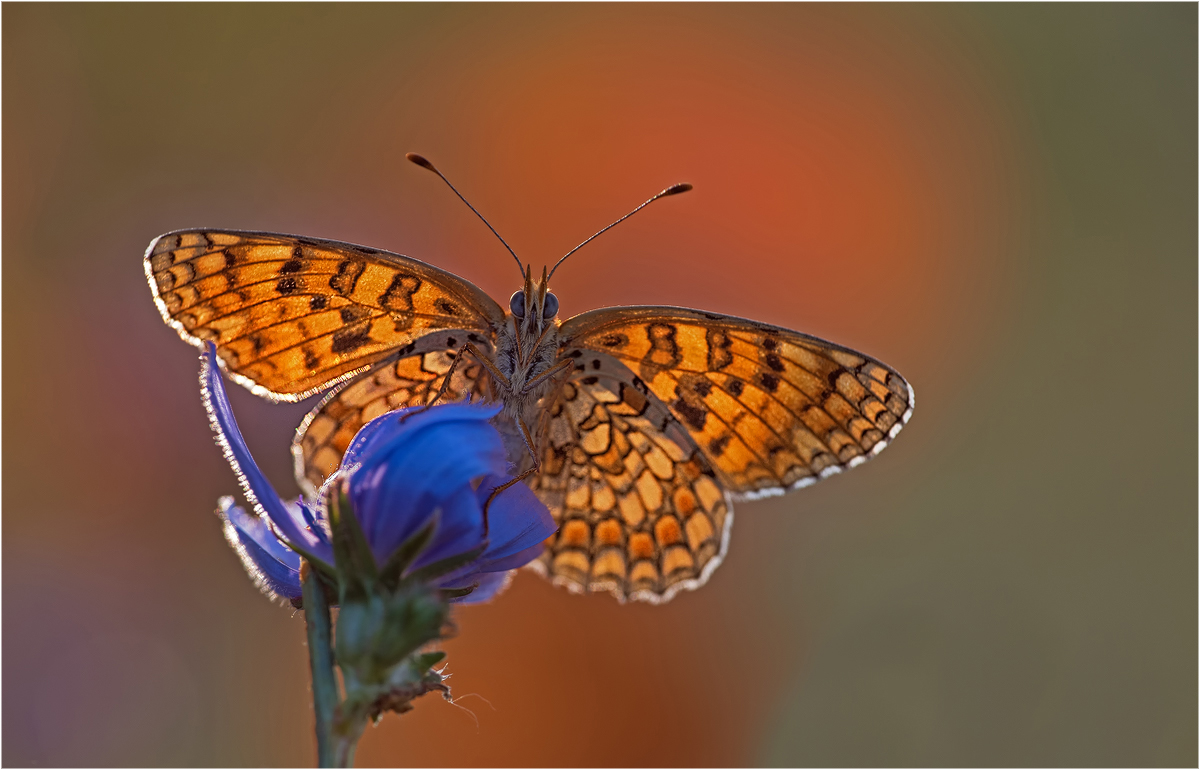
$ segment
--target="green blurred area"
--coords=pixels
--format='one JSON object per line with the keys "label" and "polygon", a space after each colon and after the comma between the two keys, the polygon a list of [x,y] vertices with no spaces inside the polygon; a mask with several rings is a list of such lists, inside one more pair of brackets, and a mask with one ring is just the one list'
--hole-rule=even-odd
{"label": "green blurred area", "polygon": [[[235,482],[209,437],[195,386],[196,355],[160,322],[141,274],[140,253],[158,232],[191,225],[276,230],[362,242],[427,258],[507,297],[512,264],[449,195],[401,166],[407,149],[436,157],[522,254],[564,251],[642,192],[685,179],[698,190],[613,232],[564,277],[563,303],[679,303],[757,317],[839,339],[893,362],[916,386],[914,421],[878,461],[792,496],[738,505],[730,557],[707,586],[660,609],[571,596],[524,573],[497,603],[464,612],[449,657],[457,689],[480,722],[439,701],[368,732],[358,758],[363,765],[912,765],[1193,766],[1197,765],[1197,9],[1194,4],[830,6],[130,5],[3,5],[4,252],[3,765],[301,765],[313,762],[302,622],[254,593],[208,512]],[[850,207],[876,192],[866,184],[839,198],[837,151],[892,158],[872,133],[805,132],[824,108],[831,124],[881,128],[908,154],[878,173],[939,197],[855,221],[863,232],[915,210],[937,254],[892,271],[918,276],[899,298],[876,275],[851,313],[819,298],[850,291],[846,254],[777,246],[804,238],[804,207]],[[304,406],[267,406],[241,391],[230,394],[251,446],[273,480],[290,477],[286,445]],[[859,83],[867,96],[838,110],[839,89]],[[858,245],[839,223],[823,243]]]}
{"label": "green blurred area", "polygon": [[837,590],[817,586],[826,626],[758,758],[772,765],[1190,766],[1196,764],[1196,595],[1197,45],[1196,6],[988,5],[944,10],[948,30],[973,30],[981,60],[1008,85],[1008,104],[1026,120],[1035,179],[1018,313],[970,401],[958,409],[958,434],[928,459],[935,481],[910,489],[889,530],[872,532],[854,565],[827,566],[831,571],[862,571]]}

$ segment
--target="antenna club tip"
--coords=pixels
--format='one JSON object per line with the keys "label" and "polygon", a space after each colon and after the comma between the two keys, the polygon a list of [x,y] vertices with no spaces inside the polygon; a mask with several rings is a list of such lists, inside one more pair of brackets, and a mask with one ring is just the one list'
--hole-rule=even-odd
{"label": "antenna club tip", "polygon": [[662,193],[664,196],[677,194],[689,191],[693,189],[693,185],[686,183],[678,183],[680,184],[675,184],[669,187]]}
{"label": "antenna club tip", "polygon": [[436,170],[432,163],[424,157],[416,153],[410,153],[405,154],[406,159],[417,165],[436,172]]}

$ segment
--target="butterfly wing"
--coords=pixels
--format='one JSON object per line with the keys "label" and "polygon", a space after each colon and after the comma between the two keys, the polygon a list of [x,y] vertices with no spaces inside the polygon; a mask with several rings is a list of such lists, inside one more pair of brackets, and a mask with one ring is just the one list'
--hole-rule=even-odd
{"label": "butterfly wing", "polygon": [[[400,354],[377,365],[371,370],[333,390],[308,414],[297,430],[292,447],[296,477],[302,487],[312,494],[336,470],[353,437],[366,422],[387,412],[409,406],[427,404],[439,390],[460,346],[469,336],[481,352],[490,352],[491,344],[465,329],[428,333]],[[465,393],[475,398],[490,398],[489,380],[481,365],[466,357],[454,370],[443,401],[457,400]]]}
{"label": "butterfly wing", "polygon": [[201,347],[208,339],[216,343],[221,361],[231,377],[259,395],[278,401],[297,401],[362,372],[433,331],[451,328],[489,340],[505,315],[499,306],[477,287],[452,274],[409,257],[346,243],[280,234],[217,230],[182,230],[160,236],[149,244],[143,266],[161,316],[190,344]]}
{"label": "butterfly wing", "polygon": [[568,355],[576,354],[577,364],[543,416],[541,472],[529,483],[561,525],[539,560],[530,566],[573,591],[609,591],[622,600],[668,601],[679,590],[701,586],[724,555],[733,508],[708,459],[673,414],[619,360],[603,354],[569,350]]}
{"label": "butterfly wing", "polygon": [[673,307],[624,307],[592,311],[569,319],[560,328],[563,350],[600,351],[623,363],[684,427],[736,500],[784,493],[859,464],[879,453],[911,417],[914,400],[912,387],[891,367],[860,353],[802,333],[738,318]]}

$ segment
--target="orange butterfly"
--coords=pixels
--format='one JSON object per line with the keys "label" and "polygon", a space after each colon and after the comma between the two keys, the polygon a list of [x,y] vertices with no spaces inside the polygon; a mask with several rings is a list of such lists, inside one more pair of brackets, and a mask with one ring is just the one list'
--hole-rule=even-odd
{"label": "orange butterfly", "polygon": [[[798,332],[729,316],[673,307],[619,307],[590,311],[559,322],[546,268],[538,279],[523,267],[524,286],[510,297],[508,312],[468,280],[406,256],[339,242],[281,234],[216,230],[180,230],[154,238],[145,253],[145,272],[163,319],[193,346],[213,340],[227,374],[252,391],[273,401],[296,401],[333,387],[299,427],[293,447],[299,481],[312,491],[333,471],[357,429],[375,416],[401,407],[431,403],[448,392],[503,402],[497,422],[516,473],[540,496],[561,526],[534,567],[574,591],[609,591],[619,598],[660,602],[705,582],[727,552],[733,501],[785,493],[864,462],[881,451],[912,416],[913,389],[895,370],[863,354]],[[676,184],[586,240],[582,245],[653,201],[691,188]],[[408,158],[442,176],[420,155]]]}

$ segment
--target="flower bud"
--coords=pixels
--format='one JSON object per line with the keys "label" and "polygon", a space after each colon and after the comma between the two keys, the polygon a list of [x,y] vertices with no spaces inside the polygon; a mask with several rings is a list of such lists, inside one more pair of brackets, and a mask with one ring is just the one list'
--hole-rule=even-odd
{"label": "flower bud", "polygon": [[449,613],[448,605],[429,589],[419,585],[408,585],[395,592],[375,591],[360,599],[346,603],[341,607],[336,624],[335,657],[344,671],[351,671],[359,682],[380,682],[388,678],[390,671],[421,646],[439,637]]}

